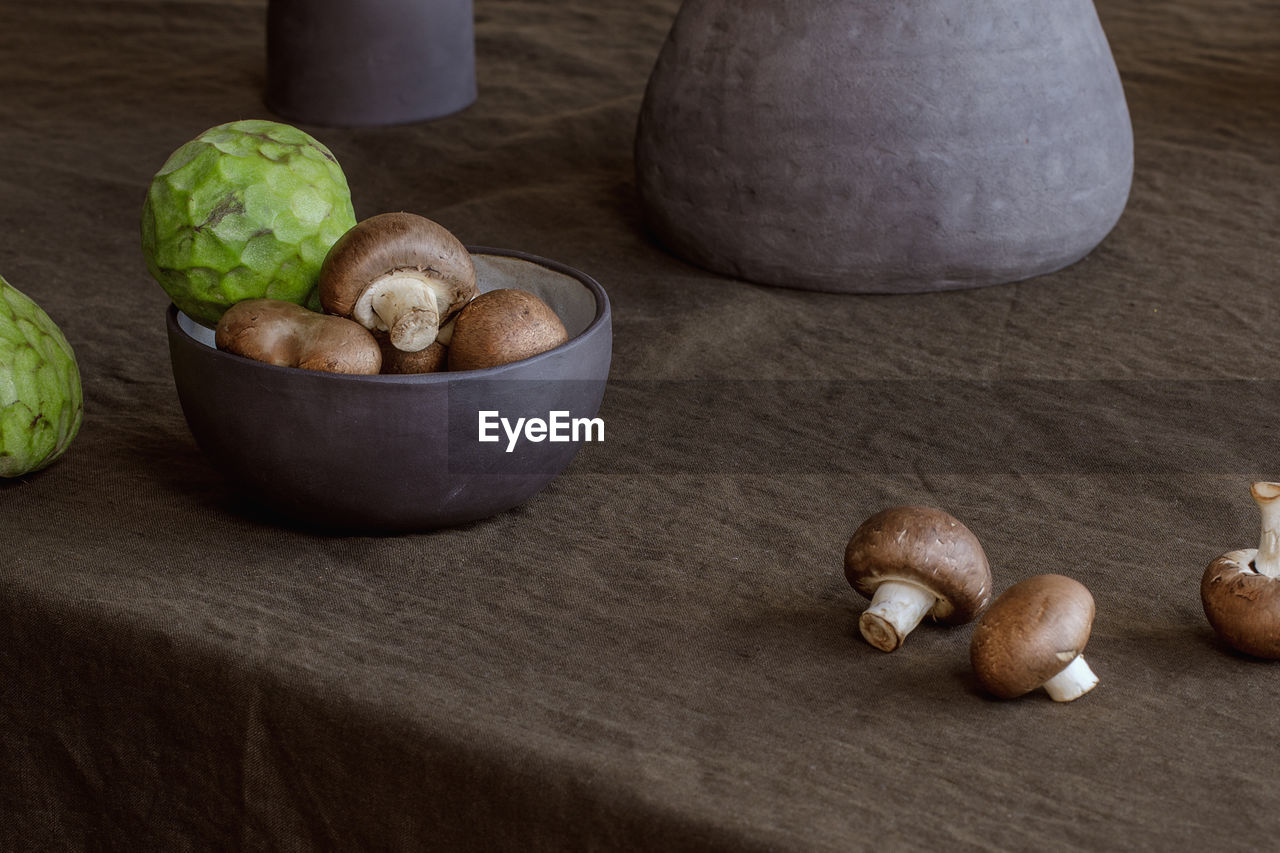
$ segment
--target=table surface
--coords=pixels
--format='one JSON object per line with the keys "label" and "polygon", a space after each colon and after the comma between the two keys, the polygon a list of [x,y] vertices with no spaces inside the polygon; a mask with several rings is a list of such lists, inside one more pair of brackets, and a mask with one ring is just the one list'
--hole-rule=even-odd
{"label": "table surface", "polygon": [[[901,297],[831,295],[759,286],[702,271],[665,252],[646,235],[634,194],[631,146],[644,85],[678,0],[475,0],[479,101],[445,120],[371,129],[311,128],[343,163],[359,217],[406,208],[442,222],[467,243],[517,249],[565,262],[598,278],[614,300],[615,360],[601,413],[608,431],[535,499],[501,516],[455,529],[401,536],[338,536],[281,525],[251,509],[197,451],[177,403],[164,339],[165,296],[144,270],[137,229],[145,186],[171,150],[209,126],[265,112],[264,0],[0,3],[0,273],[54,316],[76,349],[85,384],[85,425],[69,453],[48,470],[0,485],[0,845],[7,849],[836,849],[1264,849],[1274,844],[1280,665],[1235,655],[1213,636],[1198,602],[1199,575],[1214,556],[1257,540],[1250,481],[1277,478],[1276,291],[1280,249],[1280,6],[1266,0],[1102,0],[1097,4],[1122,76],[1135,130],[1136,172],[1128,208],[1112,233],[1086,260],[1049,277],[977,290]],[[947,508],[982,539],[1000,591],[1028,575],[1056,571],[1086,583],[1098,603],[1088,658],[1102,682],[1076,703],[986,698],[968,668],[969,627],[922,626],[892,655],[871,649],[856,632],[863,602],[842,577],[843,547],[858,523],[883,506],[922,502]]]}

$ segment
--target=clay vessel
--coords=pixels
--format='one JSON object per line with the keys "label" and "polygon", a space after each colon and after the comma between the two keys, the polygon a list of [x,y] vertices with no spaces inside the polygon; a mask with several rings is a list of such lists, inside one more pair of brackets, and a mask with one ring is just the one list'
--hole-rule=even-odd
{"label": "clay vessel", "polygon": [[473,0],[269,0],[267,14],[267,107],[289,120],[332,126],[363,126],[397,124],[442,117],[465,108],[476,99]]}
{"label": "clay vessel", "polygon": [[774,0],[685,0],[652,71],[638,121],[635,148],[638,194],[648,225],[670,252],[717,272],[766,284],[839,292],[919,292],[1008,282],[1055,271],[1087,255],[1114,227],[1127,201],[1133,170],[1132,130],[1121,81],[1091,0],[928,0],[779,3]]}

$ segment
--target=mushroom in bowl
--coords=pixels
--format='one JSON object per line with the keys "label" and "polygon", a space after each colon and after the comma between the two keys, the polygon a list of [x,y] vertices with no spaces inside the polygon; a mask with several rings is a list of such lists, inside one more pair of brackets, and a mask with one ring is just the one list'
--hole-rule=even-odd
{"label": "mushroom in bowl", "polygon": [[274,365],[338,373],[368,375],[380,373],[382,365],[382,355],[377,341],[371,333],[355,322],[333,315],[316,313],[296,303],[268,298],[254,298],[235,303],[223,313],[215,329],[215,343],[218,349]]}
{"label": "mushroom in bowl", "polygon": [[481,290],[515,287],[535,293],[559,315],[569,334],[566,342],[546,352],[496,367],[460,372],[362,376],[302,370],[252,360],[215,349],[212,332],[170,306],[168,330],[172,368],[182,409],[199,447],[242,491],[286,516],[337,530],[399,532],[439,528],[485,518],[515,506],[536,495],[567,466],[586,439],[577,433],[568,439],[512,442],[483,438],[479,426],[487,412],[512,421],[566,411],[575,419],[595,419],[602,400],[611,357],[611,309],[605,290],[589,275],[553,261],[514,251],[475,247],[470,249]]}
{"label": "mushroom in bowl", "polygon": [[447,362],[450,370],[470,370],[496,366],[529,357],[561,345],[569,336],[557,314],[533,293],[513,288],[504,288],[486,292],[476,297],[458,312],[448,344]]}
{"label": "mushroom in bowl", "polygon": [[362,220],[343,234],[330,248],[322,264],[317,289],[325,312],[353,319],[371,331],[386,331],[392,346],[407,352],[421,351],[435,342],[442,326],[478,293],[476,269],[470,252],[448,229],[429,219],[409,212],[382,213]]}

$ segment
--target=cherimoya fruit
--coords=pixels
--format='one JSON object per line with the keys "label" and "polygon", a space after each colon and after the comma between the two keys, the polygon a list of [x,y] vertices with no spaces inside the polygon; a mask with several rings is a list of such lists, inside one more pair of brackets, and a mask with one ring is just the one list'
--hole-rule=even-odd
{"label": "cherimoya fruit", "polygon": [[174,151],[150,183],[141,221],[142,247],[148,269],[178,308],[198,322],[212,327],[231,304],[250,298],[279,299],[306,305],[311,300],[321,265],[331,245],[356,222],[346,177],[330,150],[305,132],[286,124],[263,120],[243,120],[213,127]]}
{"label": "cherimoya fruit", "polygon": [[12,478],[36,471],[50,464],[64,453],[79,431],[83,414],[83,399],[80,375],[73,351],[60,329],[37,304],[0,277],[0,477]]}

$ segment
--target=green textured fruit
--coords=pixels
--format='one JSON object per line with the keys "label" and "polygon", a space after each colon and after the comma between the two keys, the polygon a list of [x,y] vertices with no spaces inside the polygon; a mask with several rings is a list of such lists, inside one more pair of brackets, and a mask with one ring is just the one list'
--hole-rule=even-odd
{"label": "green textured fruit", "polygon": [[63,454],[77,434],[82,421],[83,403],[80,375],[74,353],[61,331],[39,306],[0,277],[0,477],[17,477],[47,466]]}
{"label": "green textured fruit", "polygon": [[229,306],[245,299],[266,297],[304,304],[312,302],[316,280],[328,248],[356,222],[347,180],[331,151],[308,134],[284,123],[248,119],[214,127],[177,149],[153,178],[143,207],[142,246],[148,269],[179,309],[200,323],[213,326]]}

